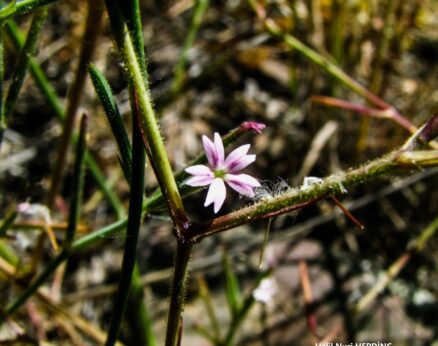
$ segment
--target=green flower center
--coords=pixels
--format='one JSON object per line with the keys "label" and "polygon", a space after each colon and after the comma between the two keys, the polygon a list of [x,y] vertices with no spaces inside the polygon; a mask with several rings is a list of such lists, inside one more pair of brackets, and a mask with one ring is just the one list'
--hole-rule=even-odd
{"label": "green flower center", "polygon": [[227,174],[226,170],[220,169],[213,171],[215,178],[219,178],[223,179],[226,174]]}

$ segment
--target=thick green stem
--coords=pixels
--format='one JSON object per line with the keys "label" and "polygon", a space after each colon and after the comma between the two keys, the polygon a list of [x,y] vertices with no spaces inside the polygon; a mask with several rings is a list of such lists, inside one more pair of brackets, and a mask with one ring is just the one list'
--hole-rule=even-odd
{"label": "thick green stem", "polygon": [[188,276],[188,270],[192,249],[192,244],[188,243],[184,243],[178,240],[177,249],[174,267],[174,271],[168,315],[166,336],[165,345],[168,346],[176,346],[178,343],[178,336],[182,327],[181,322],[182,324],[181,317],[186,291],[186,287]]}
{"label": "thick green stem", "polygon": [[175,224],[178,237],[180,232],[188,227],[188,221],[184,208],[171,167],[159,129],[156,117],[152,105],[147,77],[142,72],[142,66],[139,62],[135,47],[126,27],[125,22],[118,4],[116,0],[105,0],[111,23],[113,33],[121,56],[124,62],[128,81],[135,90],[135,98],[131,101],[138,106],[139,121],[148,154],[167,204],[170,213]]}

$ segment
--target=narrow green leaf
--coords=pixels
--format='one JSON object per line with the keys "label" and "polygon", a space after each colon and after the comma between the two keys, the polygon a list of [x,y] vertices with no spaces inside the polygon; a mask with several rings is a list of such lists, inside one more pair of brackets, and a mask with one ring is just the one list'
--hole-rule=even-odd
{"label": "narrow green leaf", "polygon": [[85,172],[84,165],[86,149],[86,138],[87,120],[87,116],[84,114],[81,119],[79,137],[76,148],[76,157],[73,175],[72,191],[71,196],[69,210],[69,216],[68,225],[65,238],[63,245],[64,249],[70,249],[72,242],[73,242],[80,214],[80,208],[82,201],[82,196]]}
{"label": "narrow green leaf", "polygon": [[[137,243],[141,223],[144,189],[145,153],[139,127],[135,120],[137,116],[134,111],[132,115],[133,137],[133,164],[130,184],[131,188],[128,219],[121,273],[118,288],[118,292],[105,346],[113,346],[117,340],[131,285],[134,271],[136,264]],[[136,92],[131,89],[131,92]]]}
{"label": "narrow green leaf", "polygon": [[[28,13],[39,7],[40,7],[54,2],[58,0],[22,0],[18,2],[17,0],[13,0],[12,2],[6,5],[0,9],[0,22],[4,21],[10,17],[14,15]],[[3,1],[0,3],[4,3]]]}
{"label": "narrow green leaf", "polygon": [[204,13],[208,7],[209,3],[209,0],[196,0],[195,6],[193,10],[193,14],[190,25],[189,30],[184,43],[178,63],[175,69],[175,75],[174,80],[172,86],[172,93],[177,94],[180,92],[185,80],[185,76],[186,68],[188,57],[188,53],[190,49],[193,45],[195,38],[201,24],[202,18]]}
{"label": "narrow green leaf", "polygon": [[25,42],[15,66],[12,77],[12,82],[9,88],[4,104],[4,115],[7,119],[13,111],[17,99],[24,81],[31,57],[34,55],[37,41],[40,33],[48,13],[46,6],[36,12],[34,16]]}
{"label": "narrow green leaf", "polygon": [[269,235],[271,227],[272,222],[272,218],[269,218],[268,221],[267,227],[265,232],[264,239],[261,250],[260,254],[259,263],[259,268],[261,268],[264,252],[266,247],[268,243]]}
{"label": "narrow green leaf", "polygon": [[2,139],[3,141],[4,130],[5,132],[7,126],[6,123],[6,119],[4,115],[3,93],[3,89],[4,69],[4,52],[3,31],[3,26],[0,25],[0,148],[1,150]]}
{"label": "narrow green leaf", "polygon": [[135,310],[133,318],[137,318],[138,332],[142,334],[138,336],[140,337],[143,345],[154,346],[158,345],[157,341],[152,328],[152,321],[148,310],[144,301],[144,291],[143,286],[141,280],[141,274],[139,270],[137,263],[134,268],[134,271],[132,279],[132,285],[130,293],[130,301],[131,299]]}
{"label": "narrow green leaf", "polygon": [[0,12],[1,17],[8,17],[12,15],[16,12],[17,6],[17,0],[14,0],[8,4],[1,9]]}
{"label": "narrow green leaf", "polygon": [[18,215],[18,214],[15,207],[14,208],[6,212],[5,218],[4,218],[0,224],[0,237],[3,237],[8,229],[11,227],[15,220]]}
{"label": "narrow green leaf", "polygon": [[253,287],[245,297],[237,314],[233,318],[224,341],[221,345],[228,346],[234,345],[234,339],[236,334],[240,327],[241,323],[242,323],[252,307],[254,306],[255,300],[253,295],[253,291],[258,287],[262,280],[270,275],[272,271],[267,269],[266,271],[260,272],[257,277],[255,283]]}
{"label": "narrow green leaf", "polygon": [[238,315],[241,305],[240,297],[241,295],[238,280],[234,272],[231,267],[230,259],[226,250],[224,250],[222,260],[223,268],[225,276],[226,296],[231,315],[234,319]]}
{"label": "narrow green leaf", "polygon": [[117,143],[121,158],[122,169],[128,182],[130,181],[132,164],[132,150],[130,142],[121,116],[115,99],[113,95],[109,84],[103,75],[94,65],[90,64],[89,67],[89,73],[94,87],[99,97],[106,114],[107,119]]}

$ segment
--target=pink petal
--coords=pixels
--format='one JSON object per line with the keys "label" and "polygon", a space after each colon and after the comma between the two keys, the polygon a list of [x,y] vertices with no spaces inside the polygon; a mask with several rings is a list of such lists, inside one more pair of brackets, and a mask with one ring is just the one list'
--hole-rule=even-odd
{"label": "pink petal", "polygon": [[225,200],[226,194],[226,190],[225,185],[223,180],[219,178],[215,178],[211,184],[209,188],[204,206],[207,206],[213,203],[214,203],[214,212],[216,213],[219,211]]}
{"label": "pink petal", "polygon": [[214,134],[214,143],[217,155],[218,155],[218,166],[216,167],[220,168],[224,161],[224,148],[222,140],[220,136],[216,131]]}
{"label": "pink petal", "polygon": [[246,196],[250,197],[254,197],[254,188],[261,186],[257,179],[254,178],[247,174],[241,174],[237,175],[231,174],[226,174],[225,179],[226,183],[233,189],[239,193]]}
{"label": "pink petal", "polygon": [[186,181],[185,184],[193,187],[210,185],[214,179],[214,177],[212,176],[193,176]]}
{"label": "pink petal", "polygon": [[227,157],[224,162],[224,164],[229,172],[233,171],[234,167],[239,164],[240,160],[245,157],[251,145],[247,144],[239,147],[231,152]]}
{"label": "pink petal", "polygon": [[210,168],[204,165],[193,165],[195,166],[190,166],[185,169],[185,173],[186,172],[192,175],[201,176],[213,176],[213,174],[210,169]]}
{"label": "pink petal", "polygon": [[223,163],[224,159],[224,149],[222,141],[220,136],[217,132],[214,135],[214,143],[205,135],[202,137],[204,148],[207,158],[211,168],[216,169],[220,167]]}
{"label": "pink petal", "polygon": [[[225,161],[225,165],[227,169],[228,172],[232,173],[236,173],[245,168],[256,160],[256,155],[246,155],[246,153],[238,157],[239,154],[243,153],[245,148],[240,151],[236,153],[235,152],[241,148],[246,146],[243,146],[238,148],[229,155]],[[249,146],[248,144],[248,148],[249,150]]]}
{"label": "pink petal", "polygon": [[190,186],[203,186],[211,184],[214,178],[214,176],[213,172],[211,172],[210,168],[204,165],[196,165],[188,167],[185,170],[186,172],[193,175],[193,177],[192,177],[186,181],[186,184]]}

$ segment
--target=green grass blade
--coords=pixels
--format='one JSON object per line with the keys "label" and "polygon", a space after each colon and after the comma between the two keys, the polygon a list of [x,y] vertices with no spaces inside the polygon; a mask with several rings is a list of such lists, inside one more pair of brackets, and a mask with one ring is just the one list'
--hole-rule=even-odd
{"label": "green grass blade", "polygon": [[4,115],[7,119],[12,113],[26,75],[29,65],[30,59],[34,54],[39,35],[46,19],[48,11],[46,7],[37,10],[34,16],[25,42],[19,56],[12,75],[12,82],[9,88],[4,104]]}
{"label": "green grass blade", "polygon": [[185,75],[188,58],[188,54],[189,50],[193,45],[194,40],[201,24],[202,19],[203,15],[209,4],[209,0],[196,0],[192,18],[188,33],[185,40],[178,63],[175,70],[175,75],[174,80],[172,86],[172,93],[177,94],[180,92],[185,80]]}
{"label": "green grass blade", "polygon": [[123,171],[128,182],[130,182],[132,161],[131,157],[132,155],[132,148],[121,116],[114,97],[111,91],[109,84],[101,72],[93,65],[89,65],[89,73],[95,90],[99,97],[106,114],[107,119],[117,143],[119,149]]}
{"label": "green grass blade", "polygon": [[226,296],[228,304],[232,318],[236,317],[241,307],[241,295],[238,281],[237,277],[232,269],[228,253],[224,249],[222,261],[225,278],[225,284]]}
{"label": "green grass blade", "polygon": [[0,8],[0,22],[2,22],[14,15],[16,15],[28,13],[39,7],[40,7],[54,2],[58,0],[23,0],[19,1],[15,0],[14,1]]}
{"label": "green grass blade", "polygon": [[133,273],[136,261],[137,247],[138,236],[141,222],[144,191],[145,152],[143,146],[140,130],[135,119],[137,115],[133,112],[133,162],[130,186],[131,190],[128,220],[123,257],[122,269],[120,277],[117,298],[115,303],[110,326],[105,346],[113,346],[117,340],[131,285]]}
{"label": "green grass blade", "polygon": [[4,115],[3,92],[4,67],[4,49],[3,32],[3,28],[0,24],[0,148],[1,150],[2,139],[3,141],[4,131],[5,131],[7,126],[6,121],[6,119]]}

